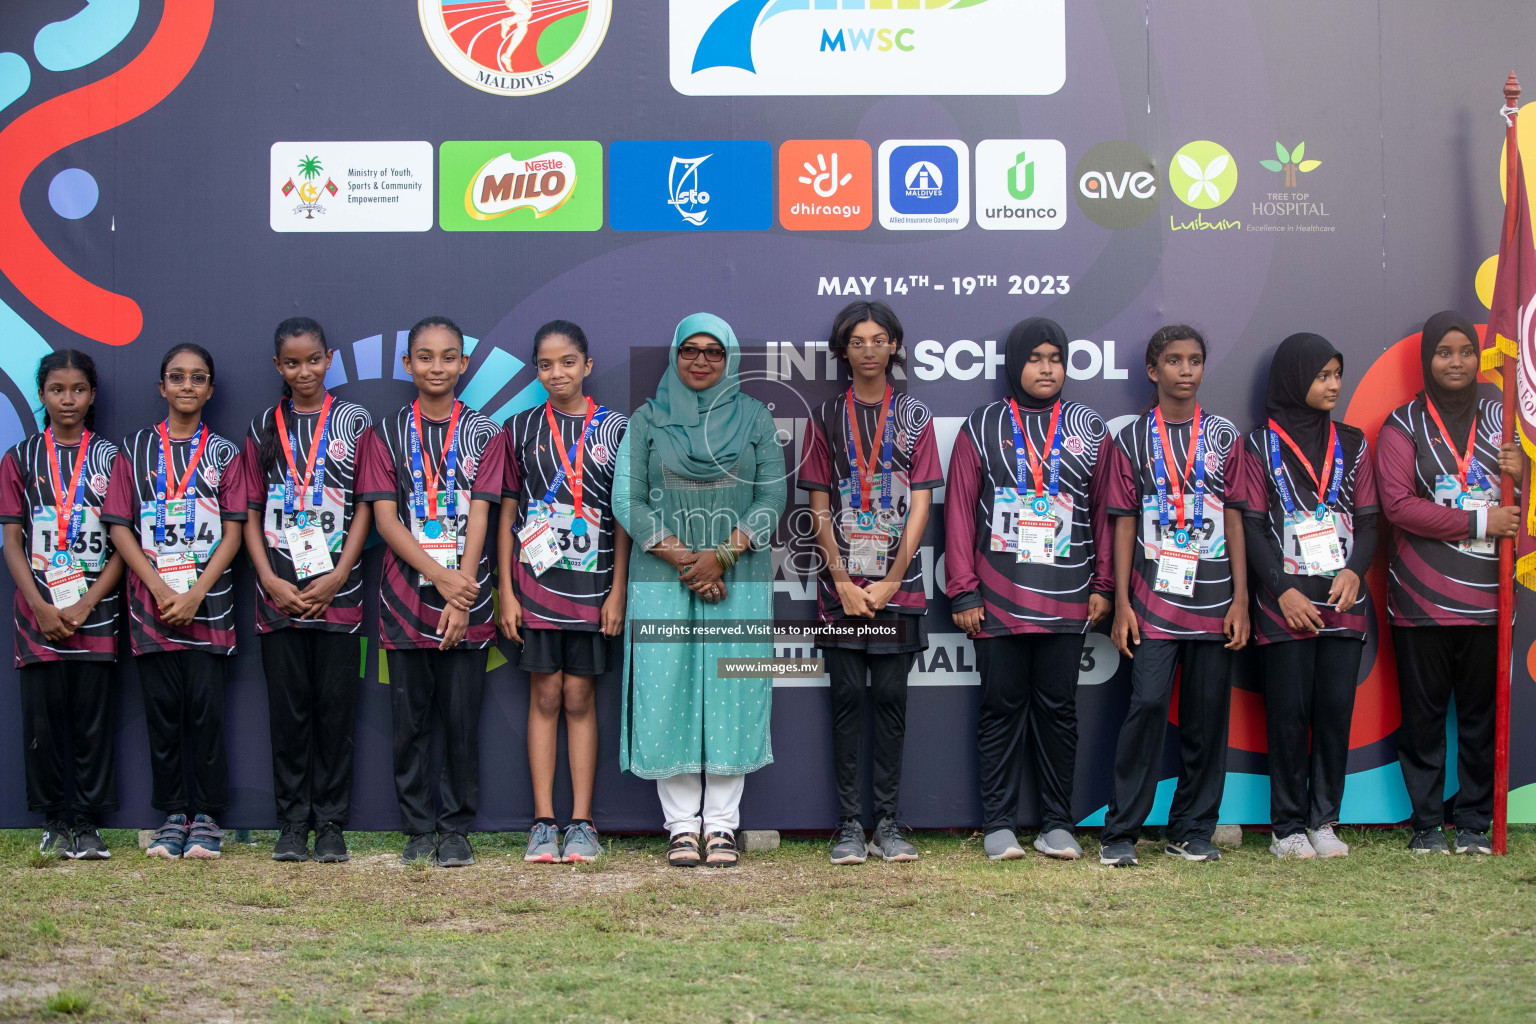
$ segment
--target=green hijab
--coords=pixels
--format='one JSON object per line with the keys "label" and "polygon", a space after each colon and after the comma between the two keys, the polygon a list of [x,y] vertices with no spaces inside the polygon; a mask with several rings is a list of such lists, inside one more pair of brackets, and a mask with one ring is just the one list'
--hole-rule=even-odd
{"label": "green hijab", "polygon": [[[717,316],[699,312],[683,319],[675,329],[668,365],[654,396],[646,404],[654,427],[653,444],[663,464],[677,474],[695,480],[713,480],[724,476],[735,466],[748,441],[761,404],[739,392],[740,345],[730,326]],[[726,350],[726,361],[720,380],[702,392],[689,387],[677,372],[678,350],[685,339],[701,333],[717,339]]]}

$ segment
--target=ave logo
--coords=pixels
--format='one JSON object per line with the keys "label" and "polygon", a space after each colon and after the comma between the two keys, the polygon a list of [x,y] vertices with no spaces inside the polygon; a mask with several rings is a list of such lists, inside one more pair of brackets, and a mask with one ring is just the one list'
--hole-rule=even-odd
{"label": "ave logo", "polygon": [[1095,223],[1111,229],[1129,229],[1144,223],[1156,211],[1159,200],[1159,181],[1153,161],[1141,147],[1129,141],[1117,140],[1097,144],[1078,161],[1072,177],[1078,208]]}

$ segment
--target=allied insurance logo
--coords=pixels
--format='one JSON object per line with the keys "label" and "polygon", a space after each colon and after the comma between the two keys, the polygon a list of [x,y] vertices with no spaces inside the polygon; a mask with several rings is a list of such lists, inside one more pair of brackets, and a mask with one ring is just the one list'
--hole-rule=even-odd
{"label": "allied insurance logo", "polygon": [[556,88],[578,74],[594,56],[604,40],[610,20],[612,0],[418,0],[420,23],[433,54],[456,77],[481,91],[504,96],[530,95]]}
{"label": "allied insurance logo", "polygon": [[609,150],[610,225],[618,231],[753,231],[770,229],[772,221],[773,153],[768,141],[753,140],[640,141],[619,140]]}
{"label": "allied insurance logo", "polygon": [[955,140],[887,140],[880,146],[880,223],[889,230],[959,230],[969,223],[969,150],[965,143]]}
{"label": "allied insurance logo", "polygon": [[551,141],[483,142],[451,141],[443,143],[440,150],[439,224],[445,231],[597,231],[603,223],[603,176],[601,144],[593,141]]}
{"label": "allied insurance logo", "polygon": [[1065,0],[669,0],[670,77],[675,90],[686,95],[1043,95],[1057,92],[1065,82]]}

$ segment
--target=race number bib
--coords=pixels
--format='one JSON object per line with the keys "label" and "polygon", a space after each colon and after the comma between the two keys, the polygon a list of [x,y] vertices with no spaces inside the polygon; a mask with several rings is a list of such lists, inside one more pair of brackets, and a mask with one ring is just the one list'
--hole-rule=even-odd
{"label": "race number bib", "polygon": [[[34,506],[31,511],[30,562],[35,572],[46,572],[51,564],[51,557],[57,550],[61,538],[67,535],[68,523],[59,521],[57,506]],[[73,560],[88,573],[99,573],[104,566],[110,554],[108,530],[99,519],[98,510],[88,506],[83,509],[82,527],[69,551]]]}
{"label": "race number bib", "polygon": [[[159,553],[189,554],[198,565],[206,563],[213,549],[221,540],[223,527],[216,495],[199,495],[196,500],[195,533],[189,534],[186,528],[186,500],[171,500],[166,503],[165,541],[159,546]],[[141,548],[152,561],[157,555],[155,536],[155,502],[149,501],[141,504],[139,516],[139,535]]]}
{"label": "race number bib", "polygon": [[[325,539],[325,546],[332,555],[339,555],[344,543],[345,511],[342,492],[338,489],[326,488],[323,492],[323,502],[317,507],[309,506],[310,493],[306,492],[306,510],[310,524],[316,526]],[[279,485],[268,486],[262,531],[269,548],[292,550],[287,531],[295,525],[293,516],[285,516],[283,509],[284,486]]]}
{"label": "race number bib", "polygon": [[[1472,511],[1495,506],[1499,497],[1496,483],[1491,491],[1478,490],[1470,493],[1463,490],[1457,477],[1449,474],[1437,474],[1435,482],[1434,500],[1441,505]],[[1497,541],[1492,538],[1466,539],[1455,543],[1458,549],[1464,552],[1482,555],[1494,555],[1497,550]]]}
{"label": "race number bib", "polygon": [[[598,572],[598,552],[601,545],[601,515],[599,509],[585,504],[581,513],[585,526],[579,532],[575,526],[575,510],[573,505],[554,502],[552,513],[539,501],[540,517],[547,520],[552,535],[551,539],[556,551],[556,561],[548,566],[581,572]],[[535,565],[529,553],[529,548],[525,545],[520,556],[521,561]],[[536,574],[542,574],[543,569],[536,569]]]}
{"label": "race number bib", "polygon": [[1158,593],[1173,596],[1187,597],[1192,596],[1198,572],[1199,556],[1193,543],[1184,548],[1177,547],[1170,536],[1162,545],[1158,555],[1157,570],[1154,586]]}
{"label": "race number bib", "polygon": [[1070,554],[1072,525],[1075,506],[1072,494],[1058,493],[1048,514],[1042,515],[1035,512],[1027,499],[1022,504],[1014,487],[1003,487],[995,490],[991,524],[990,550],[996,552],[1014,552],[1018,561],[1047,564],[1065,560]]}
{"label": "race number bib", "polygon": [[1287,518],[1283,536],[1286,554],[1284,567],[1286,572],[1293,575],[1332,576],[1345,567],[1347,558],[1347,545],[1336,514],[1329,510],[1320,521],[1313,515]]}
{"label": "race number bib", "polygon": [[[1224,504],[1207,492],[1204,499],[1203,519],[1198,523],[1193,523],[1194,496],[1190,493],[1184,496],[1185,522],[1190,524],[1192,539],[1198,546],[1198,558],[1202,560],[1223,560],[1226,556],[1226,545],[1224,515]],[[1176,528],[1177,518],[1170,509],[1170,520],[1167,535],[1163,534],[1159,520],[1157,499],[1155,495],[1143,495],[1143,518],[1141,534],[1145,557],[1149,559],[1160,559],[1162,550],[1174,547],[1172,534]]]}
{"label": "race number bib", "polygon": [[[455,516],[453,522],[449,522],[446,512],[447,503],[445,491],[438,491],[437,508],[439,516],[436,522],[440,528],[439,537],[450,536],[454,539],[455,545],[453,550],[456,556],[462,556],[465,548],[471,498],[469,492],[459,489],[456,493]],[[410,519],[411,533],[419,539],[423,536],[424,530],[430,532],[431,520],[424,522],[416,522],[412,501],[407,501],[404,506]],[[442,564],[442,560],[434,558]]]}

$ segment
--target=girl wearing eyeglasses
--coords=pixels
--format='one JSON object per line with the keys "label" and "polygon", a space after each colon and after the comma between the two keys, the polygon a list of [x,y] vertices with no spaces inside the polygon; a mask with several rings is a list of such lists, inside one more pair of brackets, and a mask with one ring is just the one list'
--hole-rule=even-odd
{"label": "girl wearing eyeglasses", "polygon": [[[240,545],[247,505],[236,445],[211,431],[201,415],[214,390],[214,358],[198,344],[180,343],[162,358],[158,386],[169,407],[165,420],[123,439],[101,517],[129,569],[130,634],[144,700],[152,773],[152,805],[169,815],[146,851],[150,857],[218,859],[222,834],[215,820],[227,807],[230,792],[223,734],[224,687],[227,661],[235,649],[234,606],[231,565]],[[189,795],[185,779],[189,760],[194,783]]]}
{"label": "girl wearing eyeglasses", "polygon": [[[833,753],[839,800],[839,823],[830,854],[832,864],[862,864],[871,852],[887,861],[916,861],[919,852],[902,834],[898,813],[908,676],[917,651],[926,649],[924,567],[918,548],[928,519],[932,490],[944,483],[929,409],[888,380],[890,368],[903,366],[901,322],[883,302],[851,303],[834,317],[828,349],[849,368],[851,386],[813,412],[797,477],[816,517],[816,538],[821,557],[817,591],[819,619],[833,627],[818,641],[831,682]],[[866,681],[875,721],[873,761],[873,835],[866,845],[862,810],[862,770]],[[880,627],[879,636],[863,627]]]}

